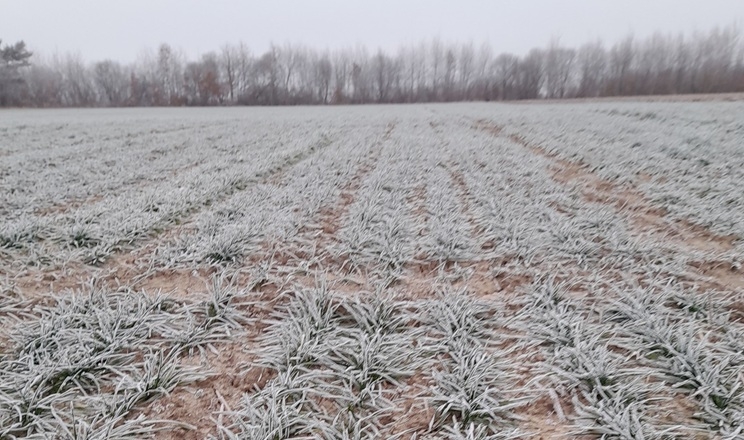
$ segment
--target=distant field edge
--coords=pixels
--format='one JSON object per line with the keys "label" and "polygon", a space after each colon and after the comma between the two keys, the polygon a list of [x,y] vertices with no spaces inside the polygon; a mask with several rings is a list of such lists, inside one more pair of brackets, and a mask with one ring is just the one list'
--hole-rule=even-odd
{"label": "distant field edge", "polygon": [[565,103],[618,102],[727,102],[744,101],[744,92],[738,92],[734,93],[709,93],[687,94],[649,95],[615,96],[580,98],[546,99],[513,100],[511,101],[497,101],[501,102],[514,104],[555,103]]}

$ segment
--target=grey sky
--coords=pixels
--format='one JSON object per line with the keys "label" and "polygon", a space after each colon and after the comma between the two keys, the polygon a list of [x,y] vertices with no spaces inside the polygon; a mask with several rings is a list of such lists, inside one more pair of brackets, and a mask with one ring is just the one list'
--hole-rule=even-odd
{"label": "grey sky", "polygon": [[302,43],[319,49],[349,47],[361,43],[372,49],[394,50],[403,45],[438,36],[445,41],[490,42],[495,51],[522,53],[533,47],[543,46],[555,35],[566,45],[576,45],[598,38],[612,43],[632,31],[639,37],[655,32],[706,31],[716,25],[744,24],[744,0],[502,0],[498,1],[476,0],[385,0],[365,1],[343,0],[277,0],[269,1],[205,0],[0,0],[0,37],[7,43],[22,39],[33,49],[48,54],[59,52],[78,52],[87,60],[114,59],[131,62],[145,49],[155,49],[162,41],[181,49],[191,58],[227,43],[246,42],[255,53],[265,50],[270,43]]}

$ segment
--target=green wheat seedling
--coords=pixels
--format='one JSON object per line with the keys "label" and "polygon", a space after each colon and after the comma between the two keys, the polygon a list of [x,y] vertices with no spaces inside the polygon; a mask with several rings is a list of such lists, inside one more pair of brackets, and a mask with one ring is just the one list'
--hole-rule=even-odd
{"label": "green wheat seedling", "polygon": [[497,342],[493,337],[494,331],[497,326],[498,316],[492,305],[478,300],[469,295],[465,291],[452,292],[444,290],[438,298],[430,302],[427,306],[424,321],[428,329],[432,331],[438,343],[450,350],[455,350],[460,347],[472,345],[484,347],[490,346]]}
{"label": "green wheat seedling", "polygon": [[[0,406],[2,410],[2,432],[10,438],[44,436],[54,433],[61,438],[99,438],[149,435],[170,423],[129,419],[131,411],[149,401],[166,395],[180,384],[198,381],[207,376],[197,368],[180,365],[180,354],[190,347],[221,341],[240,331],[241,321],[234,310],[236,293],[215,281],[211,301],[201,304],[194,302],[177,302],[160,295],[149,295],[124,289],[114,291],[99,288],[92,284],[81,291],[53,298],[49,305],[36,306],[33,316],[27,317],[11,331],[11,351],[0,359],[0,366],[5,373],[0,378]],[[189,321],[201,329],[200,339],[194,339],[190,332]]]}
{"label": "green wheat seedling", "polygon": [[370,335],[378,333],[387,334],[395,334],[407,331],[415,315],[411,313],[406,303],[398,300],[392,295],[386,293],[384,289],[371,294],[350,297],[341,303],[341,310],[350,316],[349,322],[344,324],[358,328]]}
{"label": "green wheat seedling", "polygon": [[139,404],[169,394],[178,384],[194,382],[206,378],[205,374],[199,372],[198,368],[181,366],[178,357],[179,347],[175,347],[167,351],[162,350],[146,354],[142,362],[142,368],[131,375],[124,376],[117,384],[117,394],[122,395],[123,400],[116,409],[116,413],[126,413]]}
{"label": "green wheat seedling", "polygon": [[337,310],[339,306],[325,286],[319,288],[307,289],[299,289],[293,292],[289,303],[274,312],[271,318],[267,321],[270,326],[266,333],[261,339],[261,346],[258,364],[279,371],[284,371],[292,367],[302,366],[309,369],[318,364],[325,356],[330,348],[325,342],[333,339],[330,337],[338,326],[338,317]]}
{"label": "green wheat seedling", "polygon": [[218,421],[218,428],[221,439],[241,439],[245,438],[267,440],[314,438],[313,433],[317,427],[324,427],[323,421],[312,415],[319,411],[310,399],[309,393],[311,389],[309,380],[313,377],[289,370],[282,373],[277,378],[272,380],[258,393],[244,396],[238,409],[226,414],[231,421],[227,424]]}
{"label": "green wheat seedling", "polygon": [[744,397],[741,386],[742,366],[740,353],[719,349],[711,341],[711,331],[705,328],[703,323],[691,316],[687,321],[678,320],[678,311],[664,308],[657,302],[648,305],[648,300],[638,300],[640,292],[629,292],[623,299],[614,303],[613,320],[623,322],[621,329],[631,337],[625,344],[627,349],[632,350],[650,366],[656,369],[661,379],[676,389],[692,396],[698,405],[697,418],[723,432],[734,432],[741,427],[740,416]]}
{"label": "green wheat seedling", "polygon": [[[379,414],[373,414],[364,416],[360,416],[356,413],[352,411],[341,411],[336,416],[328,425],[328,427],[322,430],[317,437],[326,440],[369,440],[381,438],[382,434],[376,425]],[[386,436],[386,438],[398,439],[403,435],[397,435],[395,436]]]}
{"label": "green wheat seedling", "polygon": [[[0,318],[17,321],[33,318],[34,314],[31,305],[28,300],[21,292],[18,288],[16,281],[6,275],[5,277],[0,277]],[[8,325],[4,325],[0,330],[0,335],[9,330],[11,326],[9,322]],[[4,351],[0,349],[0,357]],[[0,342],[6,339],[0,337]]]}
{"label": "green wheat seedling", "polygon": [[397,388],[403,388],[402,380],[413,375],[421,364],[420,358],[415,351],[410,348],[411,342],[405,335],[387,335],[379,333],[372,334],[356,331],[348,331],[339,337],[343,342],[331,349],[326,364],[327,368],[334,373],[346,395],[345,399],[353,399],[349,404],[352,407],[381,407],[376,399],[386,394],[385,385],[391,385]]}
{"label": "green wheat seedling", "polygon": [[451,353],[452,361],[444,363],[442,368],[433,372],[434,385],[431,391],[430,403],[437,413],[437,424],[442,426],[449,420],[457,420],[465,426],[472,424],[485,426],[491,434],[504,429],[509,429],[515,420],[519,419],[514,410],[528,403],[530,398],[517,398],[519,390],[513,386],[516,381],[515,375],[506,368],[507,356],[503,353],[490,353],[477,346]]}
{"label": "green wheat seedling", "polygon": [[[194,427],[186,424],[157,420],[148,420],[143,414],[133,419],[122,416],[94,415],[89,418],[83,417],[74,417],[70,420],[55,414],[57,418],[54,428],[54,438],[69,440],[128,440],[134,438],[153,438],[159,432],[171,430],[175,428],[194,429]],[[26,437],[32,439],[48,439],[48,434],[39,434]],[[72,410],[67,411],[71,414],[75,412]]]}
{"label": "green wheat seedling", "polygon": [[599,332],[586,330],[575,336],[573,344],[557,346],[550,361],[550,369],[562,382],[570,384],[575,387],[597,394],[598,398],[608,398],[612,396],[617,388],[631,379],[645,372],[644,370],[629,369],[625,365],[625,358],[608,347],[609,343],[606,336]]}
{"label": "green wheat seedling", "polygon": [[635,390],[621,388],[610,396],[598,399],[596,394],[592,393],[582,392],[582,398],[574,396],[572,400],[576,415],[574,433],[578,435],[593,435],[605,439],[639,440],[652,439],[672,439],[682,437],[676,432],[680,429],[675,426],[661,428],[658,422],[655,423],[648,419],[647,415],[649,407],[653,406],[653,400],[646,395],[641,395]]}
{"label": "green wheat seedling", "polygon": [[[649,368],[628,365],[628,356],[620,351],[627,339],[618,337],[612,326],[594,323],[589,315],[580,311],[574,301],[566,299],[565,286],[558,285],[549,279],[545,282],[537,281],[525,302],[528,306],[522,309],[519,326],[544,346],[547,358],[541,365],[552,388],[560,393],[573,395],[576,417],[573,422],[577,433],[590,433],[625,439],[647,438],[647,434],[657,433],[652,427],[660,424],[648,417],[649,402],[654,392],[642,379],[649,378]],[[636,313],[646,313],[644,308],[627,306],[603,311],[603,319],[626,323]]]}
{"label": "green wheat seedling", "polygon": [[709,323],[715,326],[722,327],[729,323],[730,319],[730,313],[729,308],[732,302],[731,298],[722,292],[708,292],[702,293],[694,291],[668,288],[664,291],[665,299],[664,303],[667,308],[678,311],[680,315],[680,319],[691,318]]}
{"label": "green wheat seedling", "polygon": [[572,346],[575,342],[585,331],[583,327],[586,319],[584,314],[576,309],[576,305],[570,301],[564,301],[557,304],[547,303],[543,306],[537,306],[533,308],[522,309],[522,315],[514,324],[518,330],[522,331],[529,335],[532,344],[540,344],[550,346]]}
{"label": "green wheat seedling", "polygon": [[173,336],[176,343],[184,349],[191,351],[198,348],[201,353],[205,348],[216,353],[215,344],[229,341],[254,321],[246,317],[243,309],[250,308],[256,305],[255,300],[244,290],[238,289],[227,280],[224,275],[212,277],[208,299],[198,304],[191,304],[185,307],[185,327]]}
{"label": "green wheat seedling", "polygon": [[13,221],[4,221],[0,228],[0,250],[4,249],[9,250],[18,250],[23,249],[33,243],[42,239],[46,236],[45,232],[46,228],[45,223],[27,215],[23,215]]}
{"label": "green wheat seedling", "polygon": [[451,425],[445,425],[441,430],[446,434],[442,439],[453,440],[508,440],[525,438],[524,434],[516,428],[501,428],[498,432],[494,432],[487,426],[472,422],[468,424],[462,424],[455,419]]}

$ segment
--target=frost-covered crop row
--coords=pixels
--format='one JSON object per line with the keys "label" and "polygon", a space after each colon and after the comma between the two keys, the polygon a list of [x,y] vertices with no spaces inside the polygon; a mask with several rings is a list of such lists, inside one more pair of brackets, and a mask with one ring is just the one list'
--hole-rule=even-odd
{"label": "frost-covered crop row", "polygon": [[269,181],[257,182],[197,214],[173,240],[160,249],[156,259],[167,265],[185,265],[203,263],[235,263],[273,243],[284,243],[290,241],[304,228],[308,228],[323,207],[331,207],[336,203],[341,189],[348,183],[359,164],[368,152],[369,146],[382,133],[377,126],[364,131],[341,130],[321,135],[303,158],[287,167],[286,172]]}
{"label": "frost-covered crop row", "polygon": [[[0,246],[17,261],[37,265],[78,259],[93,265],[102,262],[112,253],[127,247],[144,238],[158,234],[163,230],[186,220],[188,216],[247,188],[301,160],[328,142],[326,134],[314,134],[303,136],[302,128],[278,134],[268,141],[264,140],[268,134],[260,132],[246,138],[237,133],[237,138],[227,137],[225,147],[211,146],[207,143],[198,143],[199,147],[183,152],[194,166],[142,187],[130,185],[113,194],[100,192],[94,200],[60,213],[23,213],[10,216],[0,227]],[[42,175],[35,177],[44,179],[44,169],[30,168],[29,172]],[[180,152],[167,152],[169,160],[179,157]],[[137,157],[141,167],[147,165],[147,157]],[[107,181],[106,175],[99,175],[98,181]]]}
{"label": "frost-covered crop row", "polygon": [[[201,114],[170,110],[146,120],[130,113],[13,116],[0,124],[8,135],[0,146],[1,169],[7,213],[0,226],[0,372],[0,438],[141,438],[179,427],[215,439],[374,439],[502,439],[587,436],[591,438],[742,438],[744,427],[744,298],[741,293],[739,194],[731,190],[742,183],[739,104],[604,104],[517,106],[479,104],[301,109],[223,109]],[[46,280],[81,269],[95,277],[77,291],[56,291]],[[167,406],[197,396],[201,420],[156,420],[161,401],[164,419],[184,417]],[[214,274],[213,285],[192,299],[193,286]],[[175,293],[167,298],[149,286]],[[131,137],[130,150],[116,148]]]}
{"label": "frost-covered crop row", "polygon": [[741,118],[744,108],[740,102],[725,103],[609,103],[582,105],[561,105],[511,109],[508,115],[496,115],[493,120],[505,125],[507,132],[518,135],[561,157],[584,164],[600,177],[622,184],[635,186],[659,207],[669,211],[674,218],[685,220],[707,227],[721,235],[744,235],[744,223],[738,214],[744,206],[744,199],[740,190],[744,174],[744,150],[740,141],[744,136],[744,122]]}
{"label": "frost-covered crop row", "polygon": [[352,270],[373,268],[385,274],[396,276],[404,265],[412,260],[415,250],[414,240],[416,229],[409,200],[413,191],[412,183],[417,177],[420,164],[417,159],[421,157],[420,145],[406,143],[407,124],[412,121],[405,121],[395,128],[390,139],[384,140],[379,147],[379,157],[362,181],[348,210],[341,219],[342,226],[337,233],[337,243],[333,252],[337,257],[347,260]]}
{"label": "frost-covered crop row", "polygon": [[[216,280],[206,301],[178,301],[168,297],[127,290],[112,291],[92,285],[78,292],[46,299],[47,305],[31,309],[22,298],[10,297],[8,292],[2,292],[3,302],[16,301],[15,310],[26,312],[22,315],[4,316],[3,331],[9,339],[8,348],[0,357],[0,438],[76,438],[97,439],[146,437],[159,430],[176,428],[179,423],[131,417],[138,405],[167,394],[177,386],[205,378],[210,372],[182,364],[181,357],[191,352],[207,349],[215,350],[214,345],[228,340],[240,331],[241,326],[248,318],[236,310],[245,293]],[[21,318],[23,323],[10,323]]]}

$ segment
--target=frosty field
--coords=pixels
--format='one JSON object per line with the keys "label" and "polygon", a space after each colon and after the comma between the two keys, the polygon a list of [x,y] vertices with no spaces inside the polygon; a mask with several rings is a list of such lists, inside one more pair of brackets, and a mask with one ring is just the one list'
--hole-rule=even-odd
{"label": "frosty field", "polygon": [[537,439],[560,438],[655,439],[744,439],[744,108],[744,102],[607,102],[548,104],[474,104],[292,108],[157,109],[0,111],[0,439],[31,438],[84,439],[162,438],[167,439]]}

